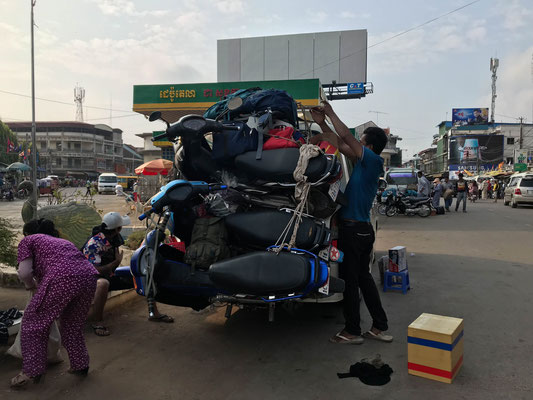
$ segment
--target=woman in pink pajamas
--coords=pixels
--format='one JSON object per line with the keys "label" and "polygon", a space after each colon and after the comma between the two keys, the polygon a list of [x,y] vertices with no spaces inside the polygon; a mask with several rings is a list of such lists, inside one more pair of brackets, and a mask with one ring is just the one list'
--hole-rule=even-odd
{"label": "woman in pink pajamas", "polygon": [[24,313],[21,328],[21,346],[23,361],[22,372],[12,379],[11,386],[16,387],[22,386],[30,380],[37,382],[45,372],[47,360],[47,346],[50,327],[54,320],[59,319],[62,344],[68,352],[71,366],[69,372],[85,376],[88,372],[89,358],[84,339],[83,330],[87,314],[95,292],[98,272],[92,265],[71,242],[59,238],[52,221],[46,220],[35,220],[26,223],[23,230],[25,237],[18,246],[19,276],[28,290],[35,290],[34,294]]}

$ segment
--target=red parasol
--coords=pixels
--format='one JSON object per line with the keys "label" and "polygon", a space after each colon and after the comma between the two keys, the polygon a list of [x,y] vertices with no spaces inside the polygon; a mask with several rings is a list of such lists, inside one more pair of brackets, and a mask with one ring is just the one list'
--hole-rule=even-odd
{"label": "red parasol", "polygon": [[135,173],[138,175],[156,175],[160,174],[163,175],[167,175],[169,170],[173,167],[173,162],[165,159],[157,159],[145,163],[135,169]]}

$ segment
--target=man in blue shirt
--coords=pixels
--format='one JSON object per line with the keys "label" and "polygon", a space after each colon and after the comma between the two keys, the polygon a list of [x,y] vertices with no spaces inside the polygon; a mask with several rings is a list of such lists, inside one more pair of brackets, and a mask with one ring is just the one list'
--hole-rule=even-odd
{"label": "man in blue shirt", "polygon": [[[353,162],[354,168],[345,191],[349,204],[340,210],[339,236],[338,247],[344,254],[344,259],[340,267],[340,276],[345,282],[343,306],[346,327],[329,340],[334,343],[359,344],[364,342],[364,337],[391,343],[393,337],[382,333],[388,329],[386,314],[382,306],[379,293],[369,269],[375,235],[370,219],[370,211],[377,192],[379,176],[383,173],[383,159],[379,156],[387,143],[387,134],[379,127],[369,127],[364,132],[359,142],[336,114],[329,103],[325,102],[322,107],[315,107],[311,111],[314,121],[319,124],[323,133],[312,138],[311,143],[316,144],[322,140],[326,140]],[[360,311],[359,288],[373,320],[371,329],[362,335],[360,325]],[[337,133],[332,131],[325,122],[326,116],[330,119]]]}

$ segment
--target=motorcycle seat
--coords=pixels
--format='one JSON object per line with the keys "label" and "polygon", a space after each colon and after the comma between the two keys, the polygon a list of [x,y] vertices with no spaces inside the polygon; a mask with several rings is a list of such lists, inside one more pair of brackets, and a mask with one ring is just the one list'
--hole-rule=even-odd
{"label": "motorcycle seat", "polygon": [[[300,154],[298,148],[284,148],[280,149],[270,150],[262,152],[262,159],[256,160],[256,151],[246,152],[235,157],[235,167],[253,177],[271,182],[290,183],[294,183],[293,173],[296,167]],[[316,182],[328,173],[333,174],[338,168],[338,163],[335,158],[329,158],[323,154],[311,159],[305,173],[309,182]]]}
{"label": "motorcycle seat", "polygon": [[211,280],[218,288],[233,294],[269,295],[294,293],[305,288],[311,279],[310,274],[311,269],[309,257],[291,253],[282,252],[278,255],[272,252],[263,251],[250,253],[212,264],[208,272]]}
{"label": "motorcycle seat", "polygon": [[424,197],[412,196],[409,196],[405,197],[406,200],[412,202],[424,202],[430,199],[428,198],[430,197]]}
{"label": "motorcycle seat", "polygon": [[[276,243],[289,222],[293,214],[289,212],[274,210],[262,210],[231,214],[225,218],[225,222],[228,232],[233,239],[232,241],[239,244],[244,247],[260,248],[263,249]],[[295,247],[302,249],[308,250],[328,245],[330,238],[330,231],[323,224],[319,223],[312,218],[303,216],[297,234]],[[294,227],[293,223],[288,234],[289,239],[291,237]]]}

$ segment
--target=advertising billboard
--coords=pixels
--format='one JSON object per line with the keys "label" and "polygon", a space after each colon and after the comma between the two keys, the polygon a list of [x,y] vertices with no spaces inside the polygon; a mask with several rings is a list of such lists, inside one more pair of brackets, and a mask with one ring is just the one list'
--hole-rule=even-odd
{"label": "advertising billboard", "polygon": [[527,149],[515,149],[514,152],[514,170],[517,171],[526,171],[527,169],[528,156],[529,150]]}
{"label": "advertising billboard", "polygon": [[453,126],[481,125],[488,125],[489,108],[453,108],[452,111],[452,122]]}
{"label": "advertising billboard", "polygon": [[217,40],[217,78],[218,82],[239,81],[270,80],[285,80],[319,78],[322,84],[328,84],[335,80],[338,84],[367,82],[367,58],[368,36],[366,29],[352,30],[259,37],[228,39]]}
{"label": "advertising billboard", "polygon": [[450,137],[449,152],[449,162],[450,170],[462,170],[481,171],[494,169],[503,161],[504,155],[504,135],[463,135],[461,136],[454,136]]}

